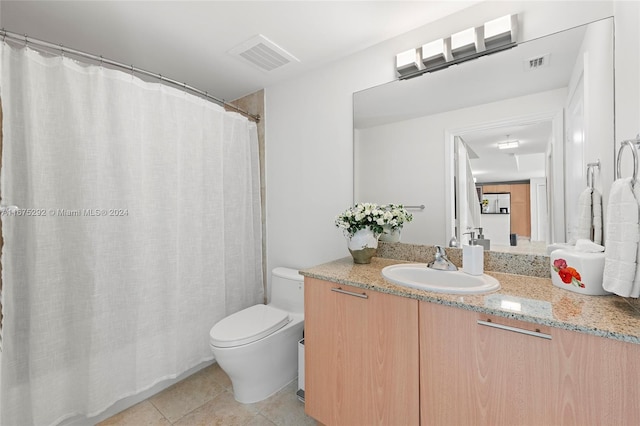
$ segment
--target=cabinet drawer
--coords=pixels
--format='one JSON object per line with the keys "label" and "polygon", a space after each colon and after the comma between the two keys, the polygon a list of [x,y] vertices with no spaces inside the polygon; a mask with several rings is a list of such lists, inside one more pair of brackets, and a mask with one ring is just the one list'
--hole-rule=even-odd
{"label": "cabinet drawer", "polygon": [[523,334],[529,336],[552,340],[552,328],[548,326],[511,319],[497,316],[478,313],[476,317],[476,324],[493,329],[500,330],[507,332]]}
{"label": "cabinet drawer", "polygon": [[479,425],[548,424],[549,419],[545,417],[545,407],[552,405],[552,370],[545,360],[551,359],[552,342],[549,328],[516,320],[421,301],[419,310],[420,320],[421,417],[424,425],[467,424]]}

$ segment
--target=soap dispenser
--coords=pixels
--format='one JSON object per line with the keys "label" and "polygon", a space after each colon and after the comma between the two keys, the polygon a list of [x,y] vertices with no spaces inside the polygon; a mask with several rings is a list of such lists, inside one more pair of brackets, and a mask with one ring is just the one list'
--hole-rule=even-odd
{"label": "soap dispenser", "polygon": [[471,236],[470,243],[467,245],[463,245],[463,250],[462,271],[471,275],[483,275],[484,250],[483,246],[477,245],[474,236],[474,232],[470,232]]}
{"label": "soap dispenser", "polygon": [[477,227],[479,228],[474,228],[478,230],[478,236],[476,240],[475,240],[478,246],[479,245],[483,247],[485,251],[490,249],[490,240],[485,238],[483,234],[483,228],[481,227]]}

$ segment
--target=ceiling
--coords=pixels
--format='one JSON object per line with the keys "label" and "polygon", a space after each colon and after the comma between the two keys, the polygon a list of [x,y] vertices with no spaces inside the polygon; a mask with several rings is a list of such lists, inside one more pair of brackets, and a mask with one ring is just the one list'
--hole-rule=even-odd
{"label": "ceiling", "polygon": [[[190,85],[226,100],[232,100],[289,79],[294,79],[317,68],[441,18],[478,2],[474,1],[189,1],[2,1],[0,5],[0,26],[4,29],[90,53],[147,70]],[[262,34],[299,60],[267,72],[228,52],[257,34]]]}
{"label": "ceiling", "polygon": [[[549,141],[552,135],[552,120],[544,120],[535,123],[518,124],[472,132],[462,138],[478,157],[470,159],[471,168],[477,183],[501,182],[527,180],[534,178],[545,178],[545,155]],[[519,141],[519,147],[514,149],[497,149],[498,143],[508,140]]]}

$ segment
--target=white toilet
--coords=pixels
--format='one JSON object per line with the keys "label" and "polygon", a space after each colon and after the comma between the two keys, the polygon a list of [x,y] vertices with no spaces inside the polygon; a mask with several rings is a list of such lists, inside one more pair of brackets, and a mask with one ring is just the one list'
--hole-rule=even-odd
{"label": "white toilet", "polygon": [[303,278],[297,270],[280,267],[272,270],[271,297],[267,305],[255,305],[226,317],[214,325],[210,332],[210,345],[216,360],[232,381],[235,399],[242,403],[254,403],[267,398],[295,379],[298,373],[298,341],[303,338],[304,316],[304,303]]}

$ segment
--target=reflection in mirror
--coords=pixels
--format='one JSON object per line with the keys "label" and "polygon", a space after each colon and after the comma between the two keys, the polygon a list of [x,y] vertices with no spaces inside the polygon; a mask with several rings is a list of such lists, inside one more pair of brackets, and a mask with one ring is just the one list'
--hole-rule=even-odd
{"label": "reflection in mirror", "polygon": [[[576,224],[578,196],[586,187],[586,164],[600,159],[604,170],[613,170],[613,18],[603,20],[519,44],[511,49],[408,80],[397,81],[354,93],[354,197],[356,202],[397,203],[413,206],[425,205],[426,209],[413,211],[414,221],[403,229],[402,242],[446,245],[453,235],[463,244],[469,241],[468,232],[483,228],[484,238],[490,240],[491,250],[545,252],[547,244],[571,241]],[[597,172],[594,181],[597,191],[609,187],[614,176]],[[499,149],[498,144],[517,141],[517,147]],[[516,234],[516,246],[512,246],[512,234]]]}

